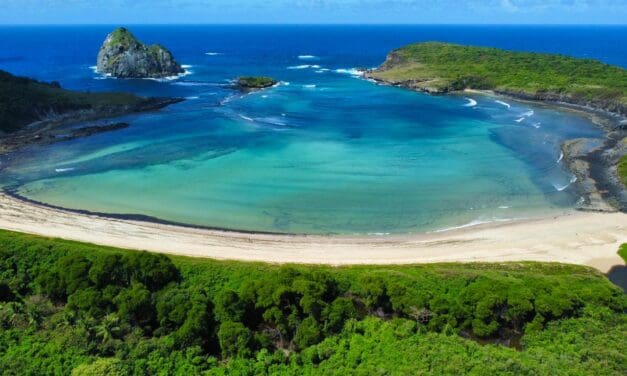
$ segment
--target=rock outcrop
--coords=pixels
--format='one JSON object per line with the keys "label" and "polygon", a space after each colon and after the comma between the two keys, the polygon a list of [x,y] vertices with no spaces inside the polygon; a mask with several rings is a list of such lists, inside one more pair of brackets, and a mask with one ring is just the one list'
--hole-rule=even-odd
{"label": "rock outcrop", "polygon": [[125,28],[118,28],[107,36],[98,54],[97,63],[97,72],[119,78],[160,78],[177,75],[185,72],[180,64],[175,60],[171,52],[164,47],[159,45],[146,46]]}

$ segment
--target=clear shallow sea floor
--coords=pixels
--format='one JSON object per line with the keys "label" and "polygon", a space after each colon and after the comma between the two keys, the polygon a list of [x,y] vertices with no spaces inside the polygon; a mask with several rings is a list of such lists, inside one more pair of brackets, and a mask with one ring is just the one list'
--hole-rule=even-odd
{"label": "clear shallow sea floor", "polygon": [[[86,89],[131,91],[146,95],[182,96],[189,99],[158,112],[115,119],[132,124],[126,129],[25,151],[1,161],[5,167],[0,176],[0,184],[27,198],[57,206],[106,213],[146,215],[169,221],[202,226],[254,231],[323,234],[366,234],[424,232],[476,223],[552,214],[570,210],[578,199],[571,186],[573,176],[562,167],[559,146],[564,139],[601,136],[601,132],[586,120],[575,115],[480,95],[430,96],[391,87],[378,86],[355,76],[360,50],[323,49],[317,44],[257,45],[240,51],[206,41],[180,39],[170,41],[176,56],[191,73],[175,80],[154,81],[104,79],[91,70],[87,56],[75,59],[73,73],[64,86]],[[222,86],[231,78],[241,74],[267,74],[283,81],[277,87],[245,95]],[[148,29],[137,36],[152,43],[162,35]],[[86,39],[97,52],[99,28]],[[384,60],[383,56],[363,55],[364,65]],[[59,76],[69,68],[60,64]],[[223,38],[236,38],[224,31]]]}

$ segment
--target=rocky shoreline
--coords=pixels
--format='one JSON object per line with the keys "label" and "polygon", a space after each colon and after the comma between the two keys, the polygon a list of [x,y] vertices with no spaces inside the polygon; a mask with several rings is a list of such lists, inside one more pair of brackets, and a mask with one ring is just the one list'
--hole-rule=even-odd
{"label": "rocky shoreline", "polygon": [[[546,106],[577,113],[586,117],[594,124],[604,131],[604,139],[581,139],[567,140],[562,144],[561,149],[564,154],[564,162],[567,168],[577,179],[574,183],[574,187],[582,198],[577,205],[577,210],[611,212],[618,211],[627,212],[627,190],[619,179],[616,169],[616,165],[621,156],[627,154],[627,108],[619,105],[614,111],[601,107],[595,107],[593,103],[583,101],[579,102],[570,101],[570,97],[548,96],[534,96],[516,92],[492,90],[464,90],[473,93],[503,97],[536,105]],[[374,70],[367,70],[362,72],[364,78],[381,85],[393,86],[434,95],[456,94],[465,91],[439,90],[414,81],[387,81],[373,75]],[[592,145],[597,140],[597,145]]]}
{"label": "rocky shoreline", "polygon": [[95,121],[137,113],[153,111],[184,100],[180,98],[157,98],[147,98],[137,103],[125,105],[105,105],[90,109],[79,110],[50,116],[46,119],[32,123],[20,131],[0,136],[0,155],[9,153],[30,145],[44,145],[88,136],[98,133],[116,130],[126,127],[128,123],[92,124],[69,130],[61,127],[77,123]]}

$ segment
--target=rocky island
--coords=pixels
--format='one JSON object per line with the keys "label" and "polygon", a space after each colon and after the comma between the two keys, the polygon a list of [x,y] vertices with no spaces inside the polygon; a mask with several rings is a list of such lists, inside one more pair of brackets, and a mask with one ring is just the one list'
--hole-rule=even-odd
{"label": "rocky island", "polygon": [[607,135],[598,147],[588,148],[589,139],[578,139],[565,142],[562,146],[565,164],[577,178],[578,191],[582,198],[580,209],[596,211],[627,211],[627,193],[620,161],[625,161],[627,150],[627,70],[590,59],[581,59],[560,55],[507,51],[494,48],[468,46],[437,42],[426,42],[413,44],[391,51],[381,67],[363,72],[364,77],[381,83],[434,94],[441,94],[476,90],[491,95],[501,95],[517,99],[556,105],[581,112],[604,130]]}
{"label": "rocky island", "polygon": [[129,31],[125,28],[118,28],[108,35],[100,49],[97,59],[97,72],[119,78],[161,78],[181,74],[185,71],[181,66],[174,58],[171,52],[163,46],[155,45],[147,46],[141,42]]}
{"label": "rocky island", "polygon": [[263,76],[243,76],[236,79],[234,87],[237,89],[244,91],[251,91],[260,90],[266,88],[271,87],[277,84],[277,81],[272,78]]}

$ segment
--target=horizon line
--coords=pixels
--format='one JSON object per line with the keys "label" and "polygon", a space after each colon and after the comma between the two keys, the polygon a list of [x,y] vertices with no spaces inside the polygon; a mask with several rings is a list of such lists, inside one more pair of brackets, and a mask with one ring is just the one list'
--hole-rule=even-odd
{"label": "horizon line", "polygon": [[249,23],[243,22],[221,23],[188,23],[184,22],[178,23],[134,23],[120,22],[114,23],[105,22],[101,23],[0,23],[0,27],[5,26],[109,26],[122,24],[136,26],[627,26],[627,23],[530,23],[380,23],[376,22],[370,23],[337,23],[333,22],[325,23],[296,23],[292,22],[278,23]]}

